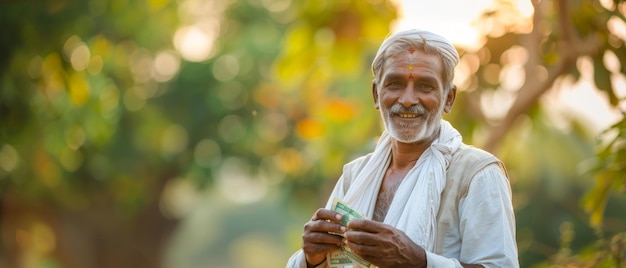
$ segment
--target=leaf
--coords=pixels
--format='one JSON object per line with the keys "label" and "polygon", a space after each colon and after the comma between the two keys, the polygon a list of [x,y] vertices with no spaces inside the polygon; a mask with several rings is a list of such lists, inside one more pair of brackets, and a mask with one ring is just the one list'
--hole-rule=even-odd
{"label": "leaf", "polygon": [[596,185],[592,191],[588,192],[583,201],[583,205],[586,212],[590,214],[590,224],[594,227],[598,227],[602,224],[605,209],[609,194],[609,186],[601,182],[604,181],[602,176],[596,178],[596,182],[601,185]]}
{"label": "leaf", "polygon": [[613,86],[611,82],[611,74],[609,70],[604,66],[603,60],[604,50],[599,56],[595,57],[593,61],[594,65],[594,82],[597,88],[602,91],[605,91],[609,97],[609,101],[611,105],[616,106],[619,102],[614,90]]}

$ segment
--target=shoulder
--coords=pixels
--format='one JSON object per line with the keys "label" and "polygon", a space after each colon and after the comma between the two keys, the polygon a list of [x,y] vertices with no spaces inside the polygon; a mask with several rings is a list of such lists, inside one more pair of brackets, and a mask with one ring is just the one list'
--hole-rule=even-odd
{"label": "shoulder", "polygon": [[447,188],[454,188],[453,192],[457,192],[457,203],[461,197],[462,198],[466,196],[470,186],[476,177],[482,177],[478,175],[486,169],[499,169],[500,177],[506,181],[509,177],[503,162],[492,154],[484,150],[470,145],[462,144],[456,152],[452,156],[447,172]]}
{"label": "shoulder", "polygon": [[453,154],[448,167],[448,173],[456,173],[465,177],[474,177],[479,171],[488,166],[494,164],[500,167],[505,176],[508,177],[504,163],[494,155],[482,149],[466,144],[462,144],[457,151]]}
{"label": "shoulder", "polygon": [[351,161],[344,165],[343,169],[344,173],[352,171],[357,172],[362,169],[372,156],[373,152],[368,154],[364,155],[357,158]]}
{"label": "shoulder", "polygon": [[369,153],[369,154],[359,157],[355,159],[344,165],[343,170],[342,178],[343,182],[342,183],[343,191],[346,192],[351,184],[354,176],[356,176],[364,167],[368,163],[371,158],[373,153]]}
{"label": "shoulder", "polygon": [[473,162],[488,159],[492,160],[499,161],[494,155],[482,149],[469,145],[465,144],[461,144],[457,151],[452,154],[452,159],[458,161],[466,161]]}

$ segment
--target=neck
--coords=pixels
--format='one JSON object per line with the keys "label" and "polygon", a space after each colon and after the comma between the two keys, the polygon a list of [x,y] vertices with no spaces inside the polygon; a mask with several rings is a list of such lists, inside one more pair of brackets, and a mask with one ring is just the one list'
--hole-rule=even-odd
{"label": "neck", "polygon": [[396,169],[403,169],[410,168],[414,166],[416,162],[427,148],[431,145],[438,136],[438,131],[437,134],[423,141],[412,143],[403,143],[399,141],[392,139],[391,145],[392,147],[392,159],[390,165],[391,168]]}

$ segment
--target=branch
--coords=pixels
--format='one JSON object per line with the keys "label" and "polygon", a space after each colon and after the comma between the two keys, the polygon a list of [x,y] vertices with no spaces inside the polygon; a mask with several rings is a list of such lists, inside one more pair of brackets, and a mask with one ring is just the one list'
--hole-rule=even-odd
{"label": "branch", "polygon": [[557,78],[570,72],[575,66],[575,62],[580,56],[596,54],[599,46],[597,38],[593,35],[581,42],[577,36],[569,18],[569,9],[567,0],[558,0],[557,4],[559,26],[562,33],[561,39],[557,44],[561,56],[556,64],[548,70],[548,78],[544,81],[540,81],[530,78],[533,73],[541,66],[539,59],[539,43],[543,33],[541,30],[541,10],[539,0],[532,0],[535,11],[533,22],[533,30],[528,37],[529,39],[527,46],[529,53],[529,61],[525,64],[526,82],[518,92],[518,96],[502,121],[498,124],[493,126],[489,132],[489,137],[483,147],[486,151],[494,152],[501,142],[505,135],[513,126],[520,116],[527,113],[539,100],[541,96],[551,88]]}
{"label": "branch", "polygon": [[486,151],[494,152],[506,134],[512,127],[520,115],[527,113],[530,109],[539,99],[543,94],[551,88],[555,80],[560,76],[570,71],[574,65],[569,58],[562,58],[549,72],[548,79],[538,85],[533,82],[534,86],[521,87],[519,95],[505,117],[500,124],[494,126],[489,133],[490,137],[484,147]]}

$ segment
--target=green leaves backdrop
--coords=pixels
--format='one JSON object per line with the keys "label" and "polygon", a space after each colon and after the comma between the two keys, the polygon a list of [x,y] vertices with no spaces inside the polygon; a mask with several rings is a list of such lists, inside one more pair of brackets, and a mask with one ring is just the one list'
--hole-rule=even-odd
{"label": "green leaves backdrop", "polygon": [[[323,202],[346,162],[371,150],[381,129],[371,96],[371,59],[399,13],[390,1],[188,0],[79,1],[75,0],[13,1],[0,1],[0,267],[280,267],[300,245],[302,225]],[[624,117],[598,137],[588,129],[589,123],[572,117],[557,125],[541,98],[550,92],[570,90],[565,82],[589,79],[615,109],[624,109],[625,38],[623,33],[626,5],[620,1],[533,1],[534,16],[520,26],[507,19],[516,12],[510,1],[497,1],[475,23],[486,30],[483,46],[475,51],[459,47],[463,71],[457,75],[459,94],[454,111],[445,117],[460,129],[466,142],[489,149],[504,160],[510,172],[517,218],[521,267],[624,267],[624,231],[625,125]],[[498,114],[484,101],[498,94],[510,100],[509,108]]]}

